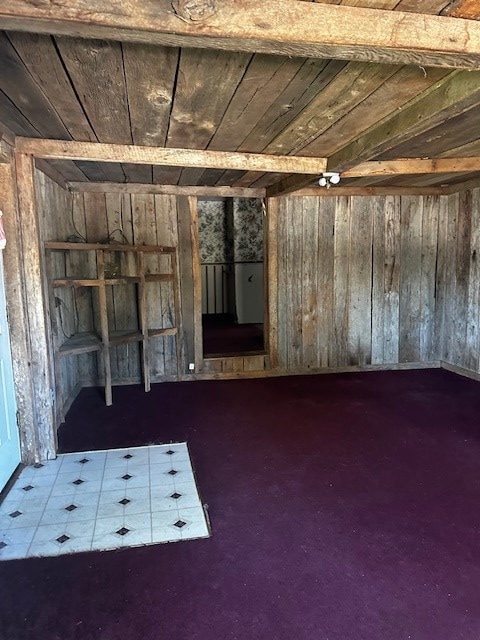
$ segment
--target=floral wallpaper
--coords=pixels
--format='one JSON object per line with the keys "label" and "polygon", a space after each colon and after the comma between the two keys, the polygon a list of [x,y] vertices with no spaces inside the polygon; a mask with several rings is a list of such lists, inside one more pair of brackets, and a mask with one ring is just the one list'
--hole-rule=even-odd
{"label": "floral wallpaper", "polygon": [[262,200],[253,198],[234,198],[233,203],[234,231],[234,254],[236,262],[249,261],[263,261],[263,217]]}
{"label": "floral wallpaper", "polygon": [[263,212],[261,199],[236,198],[231,202],[198,200],[200,249],[201,263],[223,262],[263,261]]}

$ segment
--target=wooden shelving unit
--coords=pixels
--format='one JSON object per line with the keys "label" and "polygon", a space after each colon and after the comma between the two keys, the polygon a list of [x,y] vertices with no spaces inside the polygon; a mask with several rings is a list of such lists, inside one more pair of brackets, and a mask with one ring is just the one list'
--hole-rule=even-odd
{"label": "wooden shelving unit", "polygon": [[[105,385],[105,400],[107,405],[112,405],[111,349],[119,345],[135,342],[141,343],[142,374],[145,391],[150,391],[150,340],[163,336],[175,336],[177,371],[178,376],[180,364],[179,326],[180,322],[178,281],[177,276],[177,256],[175,247],[136,245],[48,242],[45,245],[47,278],[49,283],[50,312],[53,320],[57,303],[55,292],[60,288],[71,287],[75,288],[88,287],[97,291],[96,308],[98,332],[80,332],[69,337],[54,350],[55,375],[58,386],[60,375],[60,360],[65,357],[98,351],[101,352]],[[116,287],[134,284],[136,291],[136,300],[138,312],[138,327],[127,330],[110,331],[107,302],[107,287]],[[173,288],[174,314],[174,326],[162,327],[148,327],[148,305],[154,305],[157,301],[149,295],[147,283],[162,282],[171,283]],[[95,272],[94,278],[85,277],[85,273],[77,273],[73,275],[55,274],[53,254],[59,253],[72,255],[76,252],[90,252],[94,256]],[[130,253],[135,255],[135,275],[111,274],[107,268],[106,255],[110,256],[118,253]],[[169,257],[170,270],[165,273],[148,273],[145,266],[145,256],[149,254],[157,254]],[[58,338],[58,330],[54,322],[53,331]],[[82,264],[77,259],[74,264]]]}

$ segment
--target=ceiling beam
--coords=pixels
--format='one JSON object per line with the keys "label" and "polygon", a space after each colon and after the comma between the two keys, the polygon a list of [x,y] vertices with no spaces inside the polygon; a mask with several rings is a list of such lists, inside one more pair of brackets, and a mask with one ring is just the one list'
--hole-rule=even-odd
{"label": "ceiling beam", "polygon": [[110,183],[82,182],[70,182],[69,187],[72,192],[117,193],[129,193],[173,195],[181,195],[203,197],[213,196],[220,197],[265,198],[265,189],[258,188],[226,187],[204,186],[189,186],[167,185],[132,183]]}
{"label": "ceiling beam", "polygon": [[32,155],[36,158],[76,160],[104,162],[143,164],[158,166],[168,166],[191,167],[284,173],[288,174],[297,173],[317,175],[326,169],[326,159],[295,156],[284,156],[203,150],[166,148],[70,141],[27,138],[17,137],[16,148],[19,152]]}
{"label": "ceiling beam", "polygon": [[467,173],[480,171],[480,157],[469,157],[465,158],[448,158],[428,159],[408,158],[392,160],[378,161],[372,161],[359,164],[341,174],[341,178],[352,178],[407,175],[460,173]]}
{"label": "ceiling beam", "polygon": [[50,2],[43,0],[0,0],[0,22],[3,29],[188,47],[266,53],[278,55],[355,60],[443,67],[480,68],[480,25],[473,21],[447,17],[290,0],[198,0],[188,3],[177,0],[109,0],[57,0]]}

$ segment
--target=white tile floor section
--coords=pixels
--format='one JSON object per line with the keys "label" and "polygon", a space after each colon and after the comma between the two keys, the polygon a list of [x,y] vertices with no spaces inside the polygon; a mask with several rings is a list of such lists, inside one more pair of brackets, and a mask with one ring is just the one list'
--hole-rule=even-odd
{"label": "white tile floor section", "polygon": [[57,459],[33,466],[24,468],[0,506],[0,560],[15,559],[39,556],[52,556],[85,551],[107,550],[205,537],[209,537],[209,529],[198,493],[186,443],[177,443],[133,448],[60,455]]}

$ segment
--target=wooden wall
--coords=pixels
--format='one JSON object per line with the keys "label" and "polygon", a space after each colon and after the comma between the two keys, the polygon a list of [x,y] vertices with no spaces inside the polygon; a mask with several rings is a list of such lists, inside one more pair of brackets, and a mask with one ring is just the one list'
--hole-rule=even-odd
{"label": "wooden wall", "polygon": [[436,319],[436,332],[440,339],[440,357],[442,361],[473,373],[480,373],[480,331],[479,327],[480,295],[480,188],[475,190],[449,196],[448,207],[441,211],[439,223],[437,288],[441,294],[438,301]]}
{"label": "wooden wall", "polygon": [[[35,190],[41,245],[43,258],[43,243],[46,241],[65,240],[75,233],[72,223],[72,194],[61,187],[41,171],[35,170]],[[71,289],[57,289],[54,294],[60,302],[51,315],[49,307],[46,310],[52,330],[51,335],[52,345],[56,347],[63,342],[67,337],[75,332],[75,306]],[[60,414],[66,410],[83,383],[81,364],[82,358],[74,358],[61,361],[61,378],[57,383],[57,393],[56,404]],[[48,287],[46,277],[44,281],[45,299],[49,296]],[[65,269],[65,265],[60,264],[57,256],[57,267],[61,273]],[[53,372],[53,349],[51,349],[51,369]]]}
{"label": "wooden wall", "polygon": [[[89,242],[104,242],[108,241],[171,246],[178,246],[177,201],[174,196],[143,194],[97,193],[74,193],[73,214],[77,231]],[[110,330],[137,329],[138,319],[134,284],[113,287],[109,287],[107,301]],[[175,325],[174,317],[173,290],[170,283],[148,283],[147,296],[156,303],[148,306],[148,325],[157,328]],[[157,337],[153,341],[150,360],[152,382],[176,378],[177,369],[175,343],[175,336]],[[111,361],[113,382],[137,382],[141,380],[139,343],[130,343],[117,346],[112,353]],[[169,257],[147,256],[146,272],[170,271]],[[91,383],[99,380],[96,353],[89,357],[89,366],[84,370],[83,377]],[[95,325],[95,316],[87,319],[96,301],[89,298],[83,301],[80,315],[84,322]],[[120,267],[122,275],[134,275],[133,255],[126,255]],[[95,296],[94,291],[85,294]]]}
{"label": "wooden wall", "polygon": [[270,293],[277,297],[278,319],[278,366],[287,372],[295,372],[355,365],[414,363],[423,363],[439,360],[438,345],[435,338],[437,237],[439,213],[448,205],[446,197],[435,196],[419,197],[286,197],[279,199],[275,239],[278,267],[276,290]]}

